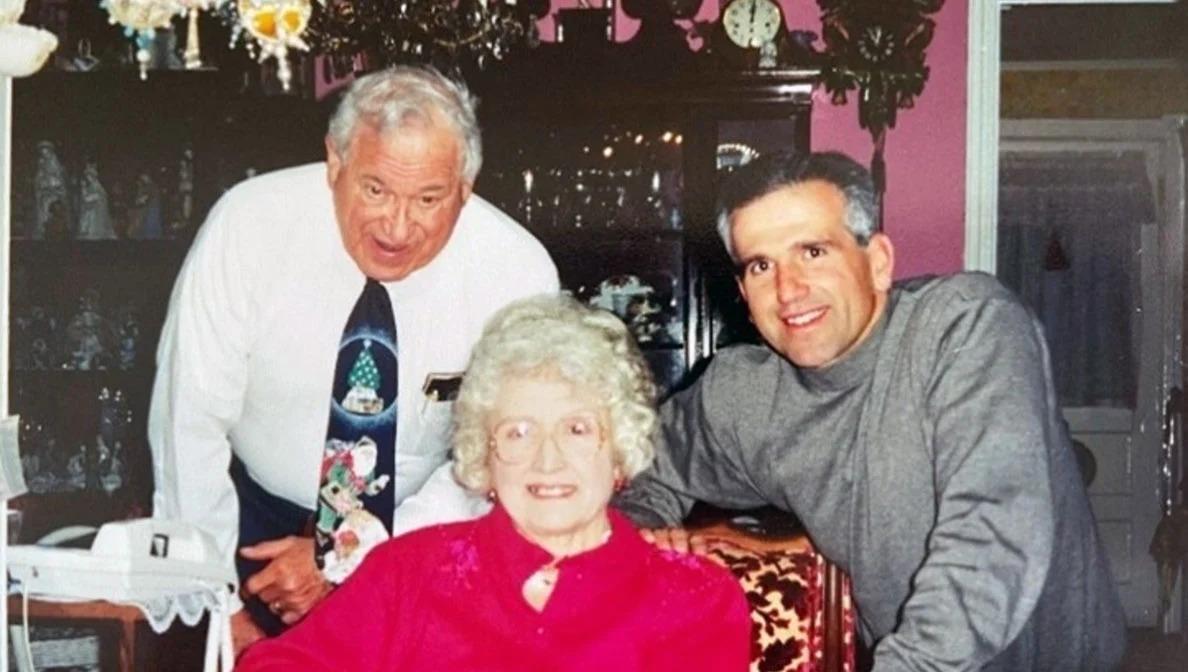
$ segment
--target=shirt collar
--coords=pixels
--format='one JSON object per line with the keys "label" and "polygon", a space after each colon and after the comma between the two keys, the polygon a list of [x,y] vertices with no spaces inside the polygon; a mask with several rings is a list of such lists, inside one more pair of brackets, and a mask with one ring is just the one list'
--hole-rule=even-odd
{"label": "shirt collar", "polygon": [[865,340],[854,350],[835,363],[822,368],[807,369],[791,365],[802,384],[809,390],[815,392],[826,392],[845,391],[859,386],[870,378],[876,365],[881,345],[884,339],[887,325],[896,302],[896,292],[889,292],[883,311]]}

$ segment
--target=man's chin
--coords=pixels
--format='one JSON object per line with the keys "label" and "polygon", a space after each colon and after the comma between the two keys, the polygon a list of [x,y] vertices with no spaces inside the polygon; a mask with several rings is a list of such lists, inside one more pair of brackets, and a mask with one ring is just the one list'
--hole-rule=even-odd
{"label": "man's chin", "polygon": [[394,282],[402,280],[409,276],[415,268],[412,264],[405,263],[399,264],[390,264],[380,263],[370,260],[364,263],[357,264],[362,272],[368,277],[380,282]]}

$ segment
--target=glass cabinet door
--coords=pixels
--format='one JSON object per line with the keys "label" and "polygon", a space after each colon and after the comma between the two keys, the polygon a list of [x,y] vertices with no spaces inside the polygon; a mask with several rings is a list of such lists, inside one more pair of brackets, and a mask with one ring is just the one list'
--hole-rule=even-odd
{"label": "glass cabinet door", "polygon": [[686,335],[688,306],[684,211],[682,205],[684,136],[678,124],[659,121],[569,121],[555,119],[489,124],[486,129],[486,164],[475,191],[527,226],[548,249],[558,268],[563,289],[581,302],[614,312],[628,325],[653,368],[658,383],[665,391],[677,383],[687,370]]}
{"label": "glass cabinet door", "polygon": [[176,275],[205,212],[223,191],[251,174],[321,158],[325,122],[314,102],[294,97],[265,97],[237,90],[235,82],[216,72],[156,72],[143,83],[131,72],[113,71],[83,73],[47,71],[13,83],[13,106],[8,376],[9,410],[21,416],[22,461],[29,494],[12,502],[22,520],[21,534],[9,536],[13,543],[31,543],[44,533],[67,524],[95,525],[120,518],[149,515],[153,483],[146,428],[156,345]]}
{"label": "glass cabinet door", "polygon": [[[715,198],[723,181],[739,167],[760,156],[781,152],[807,152],[809,148],[809,116],[807,107],[781,105],[777,106],[756,106],[745,110],[746,116],[738,115],[738,110],[711,109],[706,111],[714,117],[707,123],[713,140],[712,178],[708,180]],[[704,356],[709,356],[718,349],[736,343],[758,343],[760,338],[749,318],[745,304],[738,293],[734,267],[716,230],[704,240],[700,256],[705,296],[705,316],[700,322],[700,337]],[[712,223],[713,211],[705,215]]]}

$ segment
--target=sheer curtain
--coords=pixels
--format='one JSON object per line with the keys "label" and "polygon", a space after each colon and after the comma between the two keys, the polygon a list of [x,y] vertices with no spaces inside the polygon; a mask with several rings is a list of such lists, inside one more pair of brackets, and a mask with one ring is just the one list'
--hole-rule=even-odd
{"label": "sheer curtain", "polygon": [[1137,353],[1133,349],[1139,344],[1141,227],[1155,222],[1154,197],[1143,152],[1005,152],[1000,159],[1000,194],[998,244],[998,277],[1022,296],[1043,323],[1051,351],[1058,392],[1063,406],[1134,407]]}

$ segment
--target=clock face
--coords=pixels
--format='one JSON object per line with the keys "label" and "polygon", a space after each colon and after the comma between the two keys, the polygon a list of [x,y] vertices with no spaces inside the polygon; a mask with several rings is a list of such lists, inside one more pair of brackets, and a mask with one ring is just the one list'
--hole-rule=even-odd
{"label": "clock face", "polygon": [[758,48],[776,37],[782,24],[781,10],[775,0],[734,0],[723,11],[721,20],[726,34],[734,44],[744,48]]}

